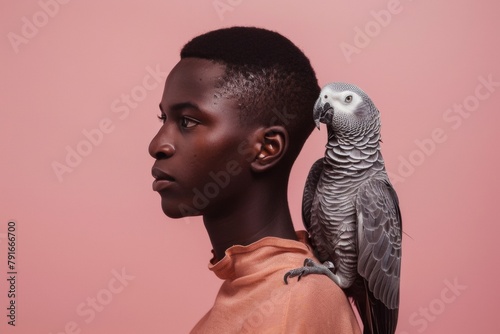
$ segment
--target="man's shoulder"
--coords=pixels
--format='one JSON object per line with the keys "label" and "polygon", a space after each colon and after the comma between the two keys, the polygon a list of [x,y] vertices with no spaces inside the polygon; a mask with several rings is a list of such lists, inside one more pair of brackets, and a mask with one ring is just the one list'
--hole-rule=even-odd
{"label": "man's shoulder", "polygon": [[332,281],[324,275],[308,275],[299,280],[293,278],[286,285],[283,278],[287,270],[275,270],[269,275],[256,277],[251,275],[241,279],[225,281],[217,297],[213,307],[194,329],[193,333],[219,333],[231,331],[242,333],[315,333],[360,334],[359,327],[349,301],[342,290]]}
{"label": "man's shoulder", "polygon": [[290,292],[300,300],[305,301],[309,300],[317,302],[322,301],[338,304],[339,302],[349,304],[349,302],[343,290],[329,278],[325,275],[313,274],[312,275],[304,276],[299,280],[295,279],[288,279],[288,285],[290,285]]}
{"label": "man's shoulder", "polygon": [[286,333],[314,332],[317,333],[360,333],[360,329],[350,302],[342,289],[326,276],[322,275],[310,275],[302,277],[300,280],[295,279],[289,280],[289,283],[275,290],[271,299],[277,307],[283,307],[283,318],[282,327]]}
{"label": "man's shoulder", "polygon": [[287,278],[288,285],[284,281],[284,276],[288,270],[278,270],[265,279],[269,282],[262,285],[262,289],[270,289],[273,296],[277,295],[281,301],[286,301],[286,307],[290,310],[302,311],[306,307],[310,310],[317,308],[322,308],[334,313],[338,311],[352,312],[352,307],[350,302],[343,290],[334,282],[330,278],[325,275],[317,274],[311,274],[306,276],[302,276],[300,280],[296,278]]}

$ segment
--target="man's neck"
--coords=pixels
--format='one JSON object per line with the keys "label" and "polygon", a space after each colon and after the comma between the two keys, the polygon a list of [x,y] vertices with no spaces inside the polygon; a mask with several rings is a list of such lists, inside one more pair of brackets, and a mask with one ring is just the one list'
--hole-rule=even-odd
{"label": "man's neck", "polygon": [[273,191],[259,191],[257,187],[253,187],[254,194],[248,193],[240,203],[233,203],[216,215],[206,215],[203,217],[204,223],[210,238],[215,255],[217,260],[221,260],[224,256],[227,249],[234,245],[248,245],[261,239],[268,236],[297,240],[290,213],[286,193],[286,187],[280,191],[275,190]]}

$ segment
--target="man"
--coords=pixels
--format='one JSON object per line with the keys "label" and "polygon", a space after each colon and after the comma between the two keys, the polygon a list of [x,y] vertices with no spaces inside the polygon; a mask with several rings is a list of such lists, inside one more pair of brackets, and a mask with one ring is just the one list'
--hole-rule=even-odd
{"label": "man", "polygon": [[246,27],[233,27],[210,32],[192,39],[181,51],[181,59],[168,76],[160,106],[163,125],[150,144],[149,153],[156,159],[152,171],[154,178],[153,189],[159,192],[164,213],[173,218],[201,214],[213,247],[214,258],[210,262],[209,268],[224,281],[212,308],[195,326],[194,333],[360,333],[353,311],[344,293],[328,277],[314,275],[285,285],[282,278],[288,270],[301,266],[305,258],[314,257],[305,233],[294,231],[287,200],[288,181],[291,168],[305,141],[313,130],[312,108],[320,91],[315,74],[306,56],[290,41],[277,33],[262,29]]}

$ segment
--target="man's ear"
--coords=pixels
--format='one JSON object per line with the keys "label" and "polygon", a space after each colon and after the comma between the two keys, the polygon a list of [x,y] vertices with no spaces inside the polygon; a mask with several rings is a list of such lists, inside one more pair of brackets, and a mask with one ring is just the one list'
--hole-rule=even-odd
{"label": "man's ear", "polygon": [[282,126],[273,126],[271,127],[263,128],[259,129],[258,138],[258,143],[259,147],[257,155],[251,163],[252,170],[256,172],[262,172],[269,169],[278,163],[283,157],[288,148],[288,131]]}

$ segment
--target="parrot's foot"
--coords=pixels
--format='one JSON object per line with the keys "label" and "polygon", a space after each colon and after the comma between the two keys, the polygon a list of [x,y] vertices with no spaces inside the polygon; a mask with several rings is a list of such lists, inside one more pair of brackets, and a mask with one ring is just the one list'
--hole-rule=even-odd
{"label": "parrot's foot", "polygon": [[304,266],[300,268],[294,269],[289,271],[285,274],[284,279],[285,284],[288,284],[288,278],[298,277],[298,282],[302,276],[306,276],[310,274],[320,274],[328,276],[331,279],[335,281],[334,276],[331,270],[335,267],[332,262],[328,261],[324,262],[324,264],[315,263],[312,259],[306,258],[304,262]]}

